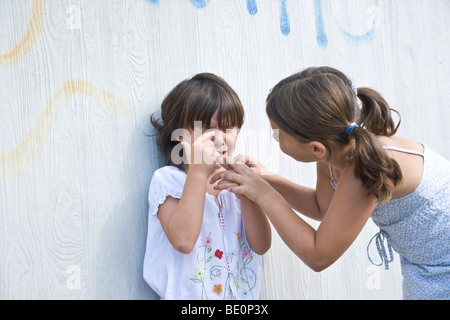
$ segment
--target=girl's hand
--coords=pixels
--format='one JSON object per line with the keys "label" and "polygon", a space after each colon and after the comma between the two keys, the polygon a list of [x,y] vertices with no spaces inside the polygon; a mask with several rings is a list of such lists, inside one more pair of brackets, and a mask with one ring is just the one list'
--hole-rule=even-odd
{"label": "girl's hand", "polygon": [[270,185],[243,162],[230,160],[232,161],[226,161],[227,165],[222,165],[229,170],[218,173],[212,177],[210,183],[213,184],[217,181],[220,180],[214,189],[222,191],[226,189],[234,193],[238,196],[244,196],[257,203],[261,197],[271,189]]}
{"label": "girl's hand", "polygon": [[216,161],[220,160],[220,155],[217,151],[214,145],[215,131],[211,130],[206,132],[199,137],[191,144],[185,141],[180,141],[184,149],[187,161],[189,165],[189,169],[197,170],[208,175],[211,171]]}
{"label": "girl's hand", "polygon": [[238,163],[243,163],[253,170],[256,173],[260,175],[269,175],[273,173],[270,171],[265,167],[255,158],[251,156],[240,154],[233,160]]}

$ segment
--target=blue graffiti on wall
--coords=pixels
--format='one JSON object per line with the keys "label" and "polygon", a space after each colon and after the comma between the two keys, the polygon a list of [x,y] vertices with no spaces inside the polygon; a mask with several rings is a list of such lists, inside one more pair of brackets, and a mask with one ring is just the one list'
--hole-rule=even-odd
{"label": "blue graffiti on wall", "polygon": [[197,8],[203,8],[205,7],[209,4],[210,0],[189,0],[192,5]]}
{"label": "blue graffiti on wall", "polygon": [[287,3],[286,5],[287,0],[280,0],[280,28],[283,35],[289,35],[290,31],[290,23],[288,14],[287,9]]}
{"label": "blue graffiti on wall", "polygon": [[[372,41],[375,35],[376,28],[378,24],[379,0],[374,0],[374,5],[371,7],[373,11],[373,19],[370,26],[369,30],[365,33],[361,35],[356,35],[352,34],[347,31],[334,19],[334,23],[338,30],[350,44],[355,45],[364,45]],[[323,48],[327,47],[328,43],[328,39],[325,30],[322,9],[323,0],[314,0],[314,9],[316,25],[316,37],[318,45]]]}
{"label": "blue graffiti on wall", "polygon": [[[343,35],[347,42],[353,45],[364,45],[373,40],[378,22],[379,0],[374,0],[374,4],[372,7],[373,11],[373,20],[369,29],[366,33],[359,35],[355,35],[344,29],[334,17],[334,24],[339,32]],[[325,25],[323,13],[323,0],[312,0],[314,5],[314,13],[316,33],[316,38],[318,45],[322,48],[326,48],[328,45],[328,38],[325,29]],[[287,37],[290,33],[291,29],[288,11],[287,0],[279,0],[279,16],[281,33]],[[256,0],[247,0],[247,9],[250,15],[256,15],[258,11]],[[195,7],[199,9],[207,7],[211,0],[188,0]],[[155,5],[159,5],[159,0],[145,0]]]}
{"label": "blue graffiti on wall", "polygon": [[258,12],[257,3],[256,5],[256,0],[247,0],[247,9],[250,14],[250,15],[254,15]]}
{"label": "blue graffiti on wall", "polygon": [[314,0],[314,12],[315,16],[316,36],[317,42],[320,47],[324,48],[328,45],[328,41],[327,36],[325,32],[323,15],[322,13],[322,9],[321,0]]}

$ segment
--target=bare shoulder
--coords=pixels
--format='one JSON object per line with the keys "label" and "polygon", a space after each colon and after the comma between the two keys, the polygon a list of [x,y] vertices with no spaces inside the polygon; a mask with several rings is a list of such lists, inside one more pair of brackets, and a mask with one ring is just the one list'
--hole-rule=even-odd
{"label": "bare shoulder", "polygon": [[[396,160],[400,167],[403,178],[402,183],[394,190],[393,199],[397,199],[405,196],[413,192],[418,186],[422,178],[424,165],[424,161],[423,157],[419,155],[397,150],[387,150],[388,154],[394,159]],[[395,136],[393,137],[378,137],[378,140],[382,145],[394,147],[406,150],[416,152],[420,154],[424,153],[424,148],[422,144],[411,140]]]}
{"label": "bare shoulder", "polygon": [[377,138],[381,145],[386,146],[391,146],[395,147],[409,150],[421,153],[425,150],[424,149],[423,145],[415,141],[407,139],[402,137],[396,136],[390,137],[378,136]]}

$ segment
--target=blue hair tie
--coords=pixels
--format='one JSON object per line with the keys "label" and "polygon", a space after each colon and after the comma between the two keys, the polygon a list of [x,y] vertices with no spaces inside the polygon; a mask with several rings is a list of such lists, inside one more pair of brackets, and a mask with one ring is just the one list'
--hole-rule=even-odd
{"label": "blue hair tie", "polygon": [[353,133],[354,128],[359,127],[359,125],[358,125],[354,122],[351,124],[350,124],[346,130],[346,133],[350,135],[354,134]]}
{"label": "blue hair tie", "polygon": [[356,97],[358,96],[358,91],[356,87],[352,84],[351,87]]}

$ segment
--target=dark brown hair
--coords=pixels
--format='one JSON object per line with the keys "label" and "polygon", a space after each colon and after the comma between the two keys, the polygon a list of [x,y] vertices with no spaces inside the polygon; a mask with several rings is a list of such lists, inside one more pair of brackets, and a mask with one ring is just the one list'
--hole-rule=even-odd
{"label": "dark brown hair", "polygon": [[[402,174],[398,163],[388,155],[377,140],[375,135],[390,136],[395,134],[400,123],[396,126],[392,118],[391,111],[397,112],[391,109],[379,92],[369,88],[354,88],[351,81],[341,72],[329,67],[317,67],[304,70],[283,80],[274,87],[267,99],[266,114],[279,128],[303,143],[317,141],[323,143],[331,155],[330,144],[346,148],[353,157],[354,173],[362,182],[369,192],[377,197],[380,202],[386,202],[391,198],[393,188],[399,184],[402,178]],[[355,121],[359,126],[354,129],[351,135],[345,131]],[[362,106],[360,110],[356,96],[360,99]]]}
{"label": "dark brown hair", "polygon": [[183,164],[174,164],[171,158],[172,149],[180,142],[172,140],[172,133],[178,129],[194,129],[194,121],[202,121],[203,127],[209,128],[212,117],[217,111],[217,117],[219,129],[223,130],[236,127],[241,128],[244,121],[244,110],[241,101],[236,93],[225,80],[211,73],[202,73],[196,75],[190,79],[186,79],[173,88],[165,98],[161,106],[161,115],[159,119],[153,114],[150,121],[156,131],[157,140],[157,144],[160,151],[169,164],[182,168]]}

